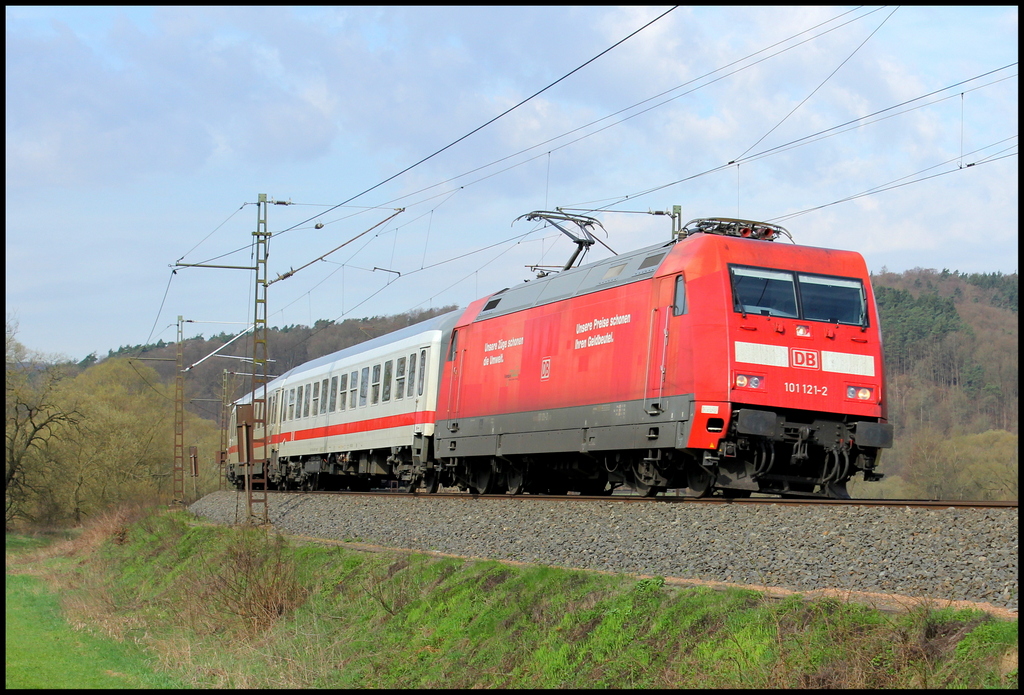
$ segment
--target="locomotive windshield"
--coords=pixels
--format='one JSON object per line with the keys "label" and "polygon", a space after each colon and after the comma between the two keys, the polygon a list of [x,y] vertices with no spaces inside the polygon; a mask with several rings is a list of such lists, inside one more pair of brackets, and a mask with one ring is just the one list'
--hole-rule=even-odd
{"label": "locomotive windshield", "polygon": [[862,282],[858,279],[815,275],[770,269],[736,266],[730,266],[735,311],[747,314],[792,318],[855,325],[866,325],[866,297]]}

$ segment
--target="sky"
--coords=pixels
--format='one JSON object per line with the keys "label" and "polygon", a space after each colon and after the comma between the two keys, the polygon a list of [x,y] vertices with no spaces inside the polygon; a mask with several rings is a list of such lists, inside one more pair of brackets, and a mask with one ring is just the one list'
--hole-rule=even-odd
{"label": "sky", "polygon": [[[736,217],[781,223],[799,244],[859,251],[873,272],[926,268],[1011,273],[1018,270],[1018,9],[1014,7],[406,7],[84,8],[7,6],[6,20],[6,312],[18,341],[33,351],[75,360],[127,346],[176,339],[177,316],[185,317],[185,336],[237,333],[252,319],[252,271],[183,267],[175,263],[250,266],[259,195],[292,205],[268,205],[269,276],[296,273],[268,287],[268,323],[277,327],[459,305],[535,277],[531,266],[565,264],[575,247],[560,231],[518,217],[537,210],[570,209],[601,221],[600,241],[621,253],[670,239],[670,218],[647,213],[681,207],[683,218]],[[583,262],[605,259],[613,252],[595,244]]]}

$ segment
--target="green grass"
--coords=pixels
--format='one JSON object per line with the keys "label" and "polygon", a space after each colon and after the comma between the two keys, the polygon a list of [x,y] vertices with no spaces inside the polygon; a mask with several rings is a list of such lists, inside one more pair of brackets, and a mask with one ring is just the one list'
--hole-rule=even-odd
{"label": "green grass", "polygon": [[181,686],[174,679],[153,672],[140,648],[133,644],[127,644],[72,629],[62,616],[58,600],[47,588],[41,579],[25,575],[7,575],[6,580],[6,688],[44,688],[67,689],[100,688],[172,688]]}
{"label": "green grass", "polygon": [[[103,624],[106,630],[143,643],[157,668],[191,687],[416,688],[760,688],[1016,687],[1017,622],[997,621],[980,612],[921,609],[894,616],[842,601],[770,600],[753,591],[670,587],[663,580],[391,552],[372,553],[337,545],[294,544],[256,529],[206,526],[181,513],[147,517],[133,524],[112,523],[107,542],[64,561],[39,561],[63,587],[65,612],[76,622]],[[8,616],[8,673],[11,668],[11,636],[36,625],[12,626]],[[99,672],[138,673],[108,665]]]}

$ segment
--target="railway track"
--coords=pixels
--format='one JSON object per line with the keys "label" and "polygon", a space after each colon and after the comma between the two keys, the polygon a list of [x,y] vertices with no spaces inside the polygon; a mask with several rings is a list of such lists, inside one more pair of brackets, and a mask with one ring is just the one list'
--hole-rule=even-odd
{"label": "railway track", "polygon": [[764,497],[733,498],[721,497],[692,497],[669,495],[654,497],[621,494],[600,496],[531,494],[523,495],[494,494],[490,495],[478,495],[465,492],[411,493],[388,491],[353,492],[349,491],[316,491],[312,492],[291,492],[286,494],[333,495],[348,495],[378,497],[475,499],[492,500],[522,500],[545,501],[558,500],[584,502],[589,501],[614,501],[636,503],[658,503],[720,505],[778,505],[799,506],[822,505],[834,506],[905,507],[935,509],[963,509],[974,508],[985,509],[1018,508],[1018,500],[979,501],[974,500],[862,499],[788,498]]}

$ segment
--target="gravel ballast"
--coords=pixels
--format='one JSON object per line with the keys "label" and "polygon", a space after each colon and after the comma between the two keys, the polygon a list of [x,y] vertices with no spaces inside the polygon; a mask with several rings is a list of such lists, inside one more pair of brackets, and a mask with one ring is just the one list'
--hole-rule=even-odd
{"label": "gravel ballast", "polygon": [[[983,602],[1016,611],[1018,601],[1018,509],[940,509],[835,506],[662,504],[619,501],[460,499],[424,496],[406,498],[269,493],[269,521],[283,533],[475,557],[569,567],[775,587],[801,592],[829,588],[948,600]],[[245,520],[245,494],[224,490],[206,496],[189,507],[193,514],[218,523],[231,524]]]}

